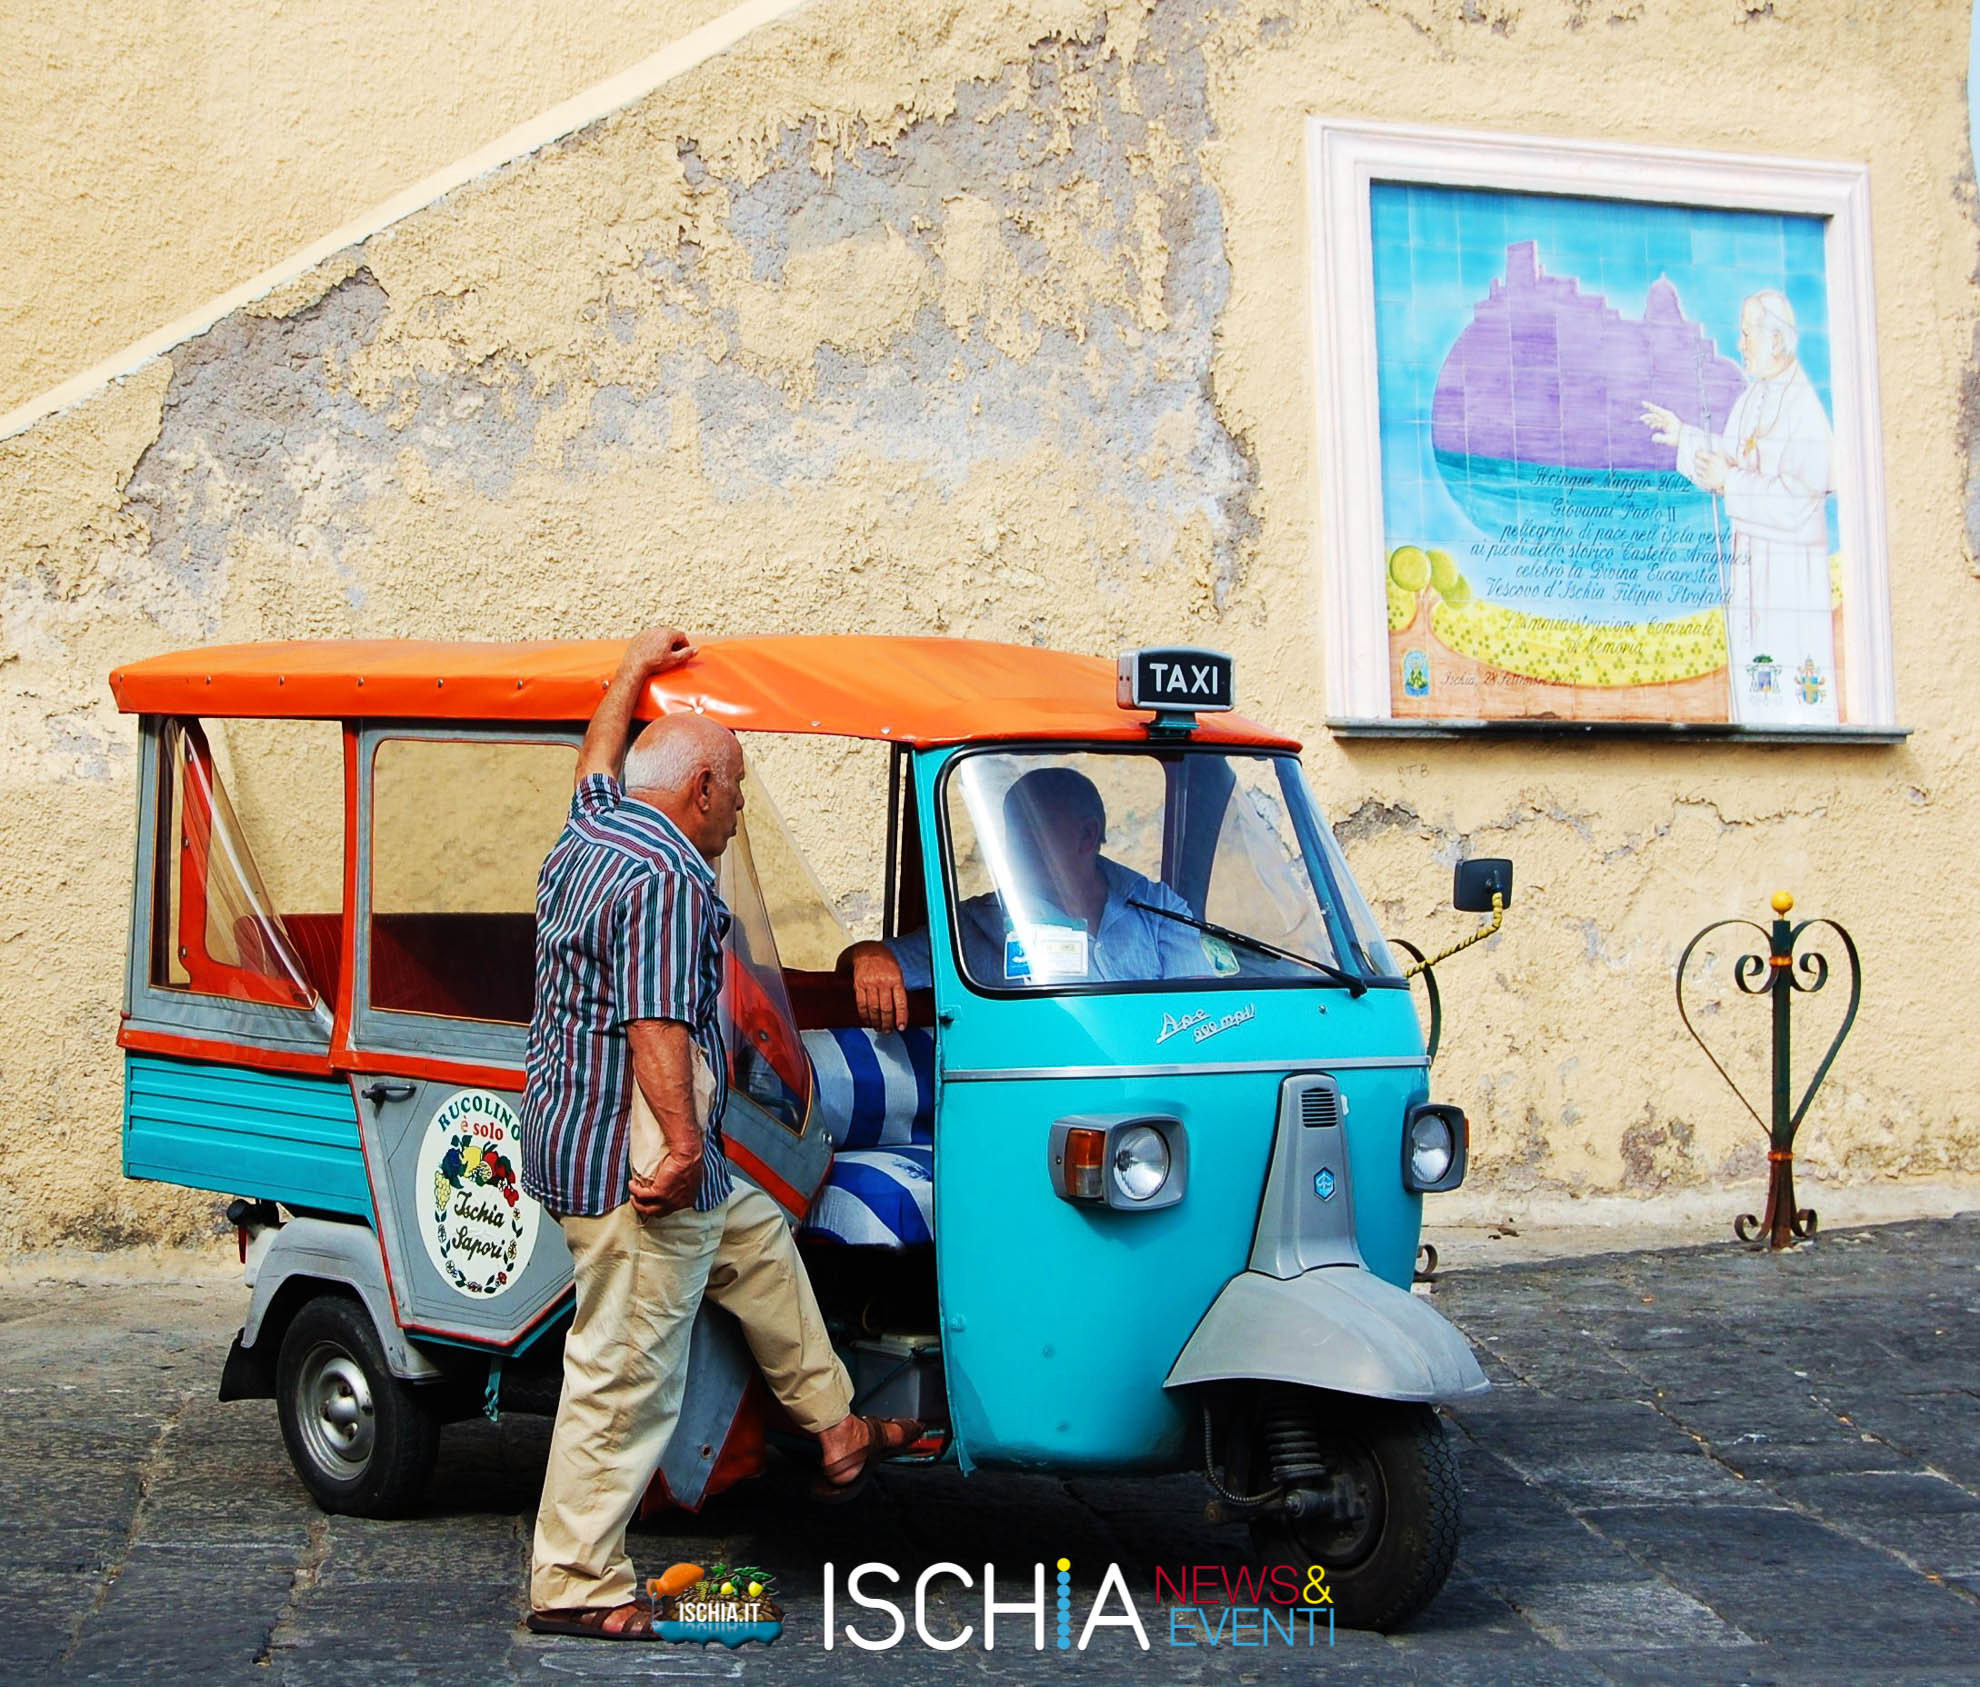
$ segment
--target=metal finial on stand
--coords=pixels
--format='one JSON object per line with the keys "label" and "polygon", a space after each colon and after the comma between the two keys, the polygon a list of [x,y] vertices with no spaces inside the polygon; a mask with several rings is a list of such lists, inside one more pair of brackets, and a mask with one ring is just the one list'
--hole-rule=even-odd
{"label": "metal finial on stand", "polygon": [[[1860,1001],[1861,973],[1858,953],[1849,932],[1834,920],[1819,919],[1790,923],[1787,917],[1795,904],[1792,894],[1778,891],[1770,902],[1776,917],[1768,928],[1746,919],[1721,919],[1697,933],[1684,950],[1677,967],[1676,992],[1681,1020],[1724,1081],[1769,1134],[1769,1183],[1765,1216],[1740,1215],[1733,1228],[1741,1241],[1780,1250],[1815,1237],[1818,1220],[1813,1209],[1797,1209],[1793,1186],[1793,1142],[1799,1126],[1854,1023]],[[1763,1120],[1693,1024],[1686,1003],[1686,967],[1694,951],[1712,932],[1731,926],[1749,926],[1768,942],[1768,954],[1742,954],[1734,965],[1734,982],[1743,995],[1772,997],[1771,1121]],[[1791,1012],[1794,993],[1816,994],[1827,984],[1831,967],[1818,951],[1796,956],[1794,948],[1804,933],[1816,926],[1827,926],[1841,940],[1850,966],[1850,997],[1843,1020],[1799,1102],[1791,1105]]]}

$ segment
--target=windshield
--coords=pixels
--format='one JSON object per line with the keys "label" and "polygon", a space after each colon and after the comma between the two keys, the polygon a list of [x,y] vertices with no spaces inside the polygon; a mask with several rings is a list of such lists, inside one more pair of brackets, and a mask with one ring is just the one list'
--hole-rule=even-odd
{"label": "windshield", "polygon": [[956,758],[944,788],[955,924],[962,968],[972,985],[992,990],[1069,989],[1189,980],[1361,985],[1364,978],[1392,979],[1397,968],[1307,795],[1296,759],[1289,756],[1163,748],[1068,753],[1024,750],[969,753]]}

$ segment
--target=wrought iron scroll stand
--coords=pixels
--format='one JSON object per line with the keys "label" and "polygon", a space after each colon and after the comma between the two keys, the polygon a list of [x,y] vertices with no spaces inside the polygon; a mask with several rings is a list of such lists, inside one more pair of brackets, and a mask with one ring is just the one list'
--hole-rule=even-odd
{"label": "wrought iron scroll stand", "polygon": [[[1786,917],[1795,904],[1792,895],[1779,891],[1770,902],[1776,916],[1769,929],[1747,919],[1725,919],[1707,926],[1693,937],[1678,962],[1676,985],[1678,1007],[1684,1026],[1743,1105],[1769,1135],[1769,1185],[1764,1217],[1741,1214],[1733,1225],[1738,1239],[1756,1247],[1786,1249],[1815,1236],[1818,1222],[1814,1209],[1797,1209],[1793,1186],[1793,1142],[1798,1128],[1853,1025],[1861,997],[1861,971],[1857,949],[1847,929],[1827,918],[1791,923]],[[1694,951],[1713,932],[1732,926],[1749,926],[1768,942],[1768,953],[1741,955],[1734,966],[1734,982],[1743,994],[1772,997],[1771,1121],[1763,1120],[1693,1024],[1685,999],[1686,967]],[[1794,993],[1814,994],[1825,987],[1831,970],[1826,957],[1813,951],[1796,957],[1795,948],[1804,933],[1816,926],[1826,926],[1840,939],[1850,966],[1850,998],[1844,1018],[1799,1102],[1791,1105],[1791,1010]]]}

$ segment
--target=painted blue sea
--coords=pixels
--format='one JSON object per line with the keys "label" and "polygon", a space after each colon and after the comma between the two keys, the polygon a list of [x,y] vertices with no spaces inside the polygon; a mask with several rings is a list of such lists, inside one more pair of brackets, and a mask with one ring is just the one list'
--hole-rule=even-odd
{"label": "painted blue sea", "polygon": [[1715,531],[1714,500],[1677,473],[1637,470],[1583,470],[1437,452],[1434,458],[1446,491],[1476,534],[1426,534],[1423,542],[1449,549],[1477,596],[1531,613],[1590,622],[1643,622],[1685,616],[1723,601],[1722,568],[1726,538],[1722,515]]}

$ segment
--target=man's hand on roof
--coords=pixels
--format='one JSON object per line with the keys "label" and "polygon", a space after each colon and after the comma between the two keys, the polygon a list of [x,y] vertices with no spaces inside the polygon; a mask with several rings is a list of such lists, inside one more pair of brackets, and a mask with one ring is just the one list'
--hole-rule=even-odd
{"label": "man's hand on roof", "polygon": [[641,632],[631,640],[622,660],[621,671],[637,677],[649,677],[685,663],[695,654],[695,647],[686,634],[678,628],[666,625],[657,625]]}
{"label": "man's hand on roof", "polygon": [[618,777],[622,767],[634,713],[645,684],[654,675],[685,663],[695,654],[695,647],[684,632],[674,626],[660,625],[642,631],[630,641],[614,678],[607,686],[584,737],[575,772],[576,783],[598,773]]}

